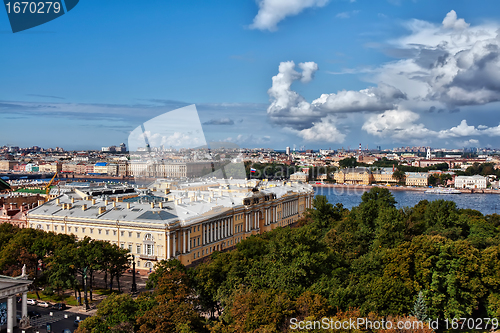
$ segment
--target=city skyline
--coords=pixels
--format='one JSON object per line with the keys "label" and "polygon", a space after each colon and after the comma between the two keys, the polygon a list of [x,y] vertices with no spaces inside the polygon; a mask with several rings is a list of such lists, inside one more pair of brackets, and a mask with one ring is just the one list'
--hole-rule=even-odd
{"label": "city skyline", "polygon": [[15,34],[11,34],[6,13],[0,14],[0,42],[7,46],[0,56],[3,65],[0,83],[0,116],[3,124],[0,145],[63,147],[67,150],[96,149],[125,142],[133,129],[153,118],[195,103],[206,142],[231,142],[243,148],[263,147],[283,150],[286,146],[319,149],[356,147],[360,143],[387,148],[417,145],[450,148],[475,147],[498,147],[500,143],[500,118],[496,110],[500,96],[500,85],[497,78],[500,70],[498,29],[500,24],[496,1],[481,1],[481,5],[472,5],[467,1],[379,1],[292,1],[263,0],[232,3],[213,1],[201,4],[160,2],[113,4],[87,0],[65,16],[41,26]]}

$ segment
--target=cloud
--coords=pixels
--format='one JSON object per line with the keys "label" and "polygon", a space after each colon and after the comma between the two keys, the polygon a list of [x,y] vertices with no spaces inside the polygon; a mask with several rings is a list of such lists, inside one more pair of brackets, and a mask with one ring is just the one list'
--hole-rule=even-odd
{"label": "cloud", "polygon": [[407,110],[389,110],[382,113],[369,116],[366,122],[362,125],[362,129],[368,133],[380,137],[390,137],[399,140],[403,140],[424,139],[436,135],[436,133],[426,128],[424,124],[415,122],[421,117],[417,113]]}
{"label": "cloud", "polygon": [[458,19],[456,12],[451,10],[440,25],[418,20],[408,21],[405,26],[411,33],[401,38],[388,42],[394,47],[391,52],[406,55],[404,59],[382,65],[371,79],[377,81],[381,81],[399,88],[406,93],[416,104],[420,101],[433,101],[439,103],[443,107],[453,110],[458,106],[479,105],[500,101],[500,38],[498,34],[499,25],[487,24],[472,27],[462,19]]}
{"label": "cloud", "polygon": [[291,90],[291,86],[293,82],[299,80],[303,82],[309,82],[318,68],[315,63],[300,63],[299,67],[303,70],[301,74],[295,70],[295,63],[291,61],[279,63],[279,73],[272,78],[272,86],[268,91],[271,101],[271,103],[267,110],[268,115],[273,122],[281,125],[301,129],[308,127],[314,120],[319,120],[321,115],[320,112],[315,112],[307,101],[295,91]]}
{"label": "cloud", "polygon": [[340,132],[336,127],[333,118],[323,118],[320,122],[314,123],[312,127],[307,129],[304,129],[298,132],[298,135],[306,141],[311,142],[321,142],[336,143],[340,143],[344,142],[346,135]]}
{"label": "cloud", "polygon": [[341,91],[337,93],[327,94],[323,94],[311,103],[317,108],[334,112],[349,112],[372,111],[382,111],[392,109],[396,107],[396,102],[403,99],[406,99],[406,95],[396,88],[382,83],[377,87],[373,87],[359,91]]}
{"label": "cloud", "polygon": [[454,29],[456,30],[460,30],[468,28],[471,24],[466,23],[464,19],[463,18],[459,19],[457,19],[457,15],[455,11],[451,10],[446,16],[443,21],[442,23],[444,28]]}
{"label": "cloud", "polygon": [[212,119],[203,123],[203,125],[234,125],[234,121],[232,119],[228,118],[222,118],[218,119]]}
{"label": "cloud", "polygon": [[355,15],[359,13],[359,10],[352,10],[354,11],[341,12],[339,13],[334,17],[342,19],[346,19],[350,18]]}
{"label": "cloud", "polygon": [[252,29],[266,30],[273,31],[277,30],[277,24],[287,17],[297,15],[307,8],[322,7],[328,3],[328,0],[258,0],[259,10],[250,27]]}
{"label": "cloud", "polygon": [[443,130],[439,132],[438,137],[441,138],[462,137],[476,135],[480,134],[478,130],[473,126],[468,125],[466,120],[465,119],[461,121],[460,125],[451,128],[447,130]]}

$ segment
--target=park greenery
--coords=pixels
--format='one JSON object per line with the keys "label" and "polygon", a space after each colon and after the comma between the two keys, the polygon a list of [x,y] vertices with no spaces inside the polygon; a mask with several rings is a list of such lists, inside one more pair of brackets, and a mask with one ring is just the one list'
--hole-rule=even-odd
{"label": "park greenery", "polygon": [[[475,210],[457,208],[454,202],[442,200],[422,201],[415,206],[398,209],[394,198],[387,189],[375,188],[363,194],[361,205],[348,210],[341,205],[328,203],[324,196],[315,196],[313,209],[308,210],[295,228],[278,228],[264,234],[253,236],[237,244],[236,249],[226,252],[215,252],[207,262],[188,268],[174,260],[160,262],[149,278],[147,286],[151,290],[133,298],[128,295],[109,296],[99,307],[96,315],[82,322],[77,332],[290,332],[290,319],[307,320],[320,320],[325,317],[340,319],[357,317],[438,319],[500,317],[500,216],[495,214],[486,216]],[[430,332],[428,327],[414,332]],[[397,332],[394,330],[380,330],[377,332]]]}
{"label": "park greenery", "polygon": [[27,228],[22,229],[4,222],[0,227],[0,274],[11,276],[21,276],[23,266],[26,265],[26,272],[29,278],[33,280],[32,286],[39,300],[43,297],[38,290],[44,289],[45,296],[59,296],[61,300],[65,290],[73,290],[76,298],[81,305],[84,299],[82,293],[86,284],[88,292],[88,298],[92,299],[92,293],[95,283],[95,273],[101,273],[104,277],[104,285],[112,291],[115,280],[120,291],[120,278],[129,267],[129,256],[128,251],[108,242],[91,239],[87,237],[78,241],[74,235],[58,234],[37,229]]}

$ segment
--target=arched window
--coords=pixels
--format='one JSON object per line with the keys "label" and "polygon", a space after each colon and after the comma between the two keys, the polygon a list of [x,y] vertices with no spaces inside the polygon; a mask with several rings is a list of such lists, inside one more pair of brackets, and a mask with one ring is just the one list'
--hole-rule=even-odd
{"label": "arched window", "polygon": [[147,241],[152,241],[154,240],[152,234],[148,233],[145,235],[145,236],[144,240]]}
{"label": "arched window", "polygon": [[36,229],[43,229],[42,225],[40,224],[39,223],[36,227]]}
{"label": "arched window", "polygon": [[146,268],[152,268],[153,266],[151,262],[149,261],[145,263],[144,266]]}

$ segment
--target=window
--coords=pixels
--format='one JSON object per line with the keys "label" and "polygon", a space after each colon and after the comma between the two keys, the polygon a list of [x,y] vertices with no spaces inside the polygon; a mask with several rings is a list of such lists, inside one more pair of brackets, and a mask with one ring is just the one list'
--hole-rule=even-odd
{"label": "window", "polygon": [[75,232],[78,232],[78,227],[75,227]]}
{"label": "window", "polygon": [[141,254],[141,245],[136,245],[136,252],[137,254]]}
{"label": "window", "polygon": [[196,253],[193,254],[193,259],[196,259]]}
{"label": "window", "polygon": [[114,237],[115,236],[117,235],[117,231],[115,229],[113,232]]}
{"label": "window", "polygon": [[200,237],[198,237],[197,245],[199,246],[200,244]]}
{"label": "window", "polygon": [[124,235],[124,231],[121,231],[120,235],[123,237]]}
{"label": "window", "polygon": [[129,252],[132,252],[132,244],[129,244],[128,247]]}
{"label": "window", "polygon": [[90,233],[93,234],[93,228],[90,228]]}
{"label": "window", "polygon": [[109,230],[104,231],[106,232],[106,235],[109,235]]}
{"label": "window", "polygon": [[128,235],[128,237],[132,237],[132,232],[129,232]]}
{"label": "window", "polygon": [[198,226],[198,231],[200,231],[200,226]]}
{"label": "window", "polygon": [[82,233],[85,233],[85,229],[87,228],[82,228]]}
{"label": "window", "polygon": [[153,237],[152,234],[149,233],[145,235],[145,240],[148,241],[153,241]]}
{"label": "window", "polygon": [[125,244],[123,243],[121,243],[120,246],[121,249],[124,249],[125,248]]}
{"label": "window", "polygon": [[204,255],[204,250],[202,250],[202,255]]}
{"label": "window", "polygon": [[50,230],[50,225],[48,225],[46,226],[47,230]]}
{"label": "window", "polygon": [[71,232],[71,226],[68,227],[68,232]]}
{"label": "window", "polygon": [[149,256],[153,255],[153,245],[151,244],[145,244],[145,252],[146,252],[145,254]]}
{"label": "window", "polygon": [[140,267],[141,266],[141,262],[139,260],[137,263],[137,267]]}
{"label": "window", "polygon": [[55,231],[59,230],[58,229],[58,226],[57,225],[54,227]]}
{"label": "window", "polygon": [[98,229],[98,234],[101,234],[102,230],[103,229]]}
{"label": "window", "polygon": [[140,238],[140,232],[137,232],[137,238]]}

